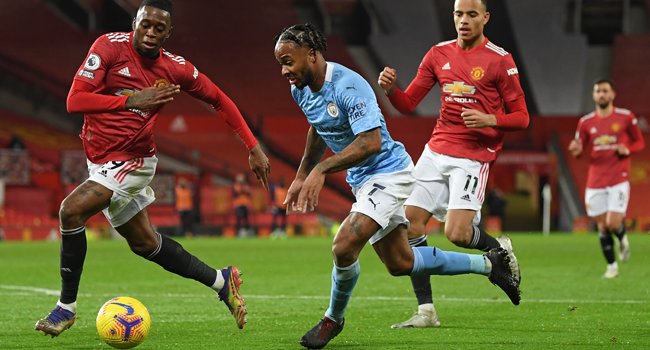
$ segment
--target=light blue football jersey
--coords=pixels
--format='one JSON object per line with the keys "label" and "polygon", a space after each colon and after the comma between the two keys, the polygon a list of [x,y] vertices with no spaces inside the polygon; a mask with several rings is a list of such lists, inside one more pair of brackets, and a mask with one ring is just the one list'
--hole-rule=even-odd
{"label": "light blue football jersey", "polygon": [[339,153],[355,140],[357,134],[376,128],[381,128],[382,145],[381,151],[358,165],[348,169],[347,182],[353,187],[358,187],[374,175],[395,172],[405,169],[412,161],[402,144],[393,140],[388,132],[384,118],[379,108],[374,92],[368,83],[357,73],[337,63],[327,62],[327,67],[325,81],[320,91],[312,93],[308,85],[301,90],[292,85],[292,95],[306,116],[310,124],[315,127],[318,133],[334,153]]}

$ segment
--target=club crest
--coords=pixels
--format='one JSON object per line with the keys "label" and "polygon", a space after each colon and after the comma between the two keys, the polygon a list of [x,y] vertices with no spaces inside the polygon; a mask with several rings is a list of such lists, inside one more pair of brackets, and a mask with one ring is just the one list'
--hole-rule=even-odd
{"label": "club crest", "polygon": [[327,113],[333,118],[337,118],[339,114],[339,110],[335,103],[333,102],[329,102],[327,106]]}

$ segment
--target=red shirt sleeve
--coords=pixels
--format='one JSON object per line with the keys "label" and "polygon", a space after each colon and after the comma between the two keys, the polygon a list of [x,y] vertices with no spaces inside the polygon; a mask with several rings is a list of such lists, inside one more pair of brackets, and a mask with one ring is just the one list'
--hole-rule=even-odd
{"label": "red shirt sleeve", "polygon": [[418,69],[418,73],[405,92],[396,87],[394,94],[388,97],[391,103],[401,114],[410,114],[415,108],[435,85],[437,81],[434,69],[434,47],[425,55]]}
{"label": "red shirt sleeve", "polygon": [[510,113],[503,115],[496,115],[497,121],[497,125],[496,129],[504,131],[516,131],[525,129],[529,123],[529,116],[526,105],[524,95],[515,100],[505,103]]}
{"label": "red shirt sleeve", "polygon": [[253,135],[242,115],[234,103],[206,76],[198,71],[198,69],[188,61],[186,61],[185,76],[181,88],[193,97],[210,104],[216,110],[219,115],[243,141],[249,150],[256,146],[258,142]]}
{"label": "red shirt sleeve", "polygon": [[632,119],[628,125],[627,132],[630,138],[631,143],[627,147],[630,153],[631,154],[643,150],[645,146],[645,142],[639,126],[638,127],[638,122],[637,118],[633,115],[631,115]]}
{"label": "red shirt sleeve", "polygon": [[587,144],[589,141],[590,136],[588,133],[583,119],[581,118],[579,121],[574,138],[579,141],[580,141],[583,147],[584,148]]}
{"label": "red shirt sleeve", "polygon": [[69,92],[67,99],[67,109],[69,113],[89,114],[90,113],[100,113],[114,111],[120,111],[125,110],[125,103],[129,96],[112,96],[93,93],[94,86],[89,83],[82,80],[75,79]]}
{"label": "red shirt sleeve", "polygon": [[496,83],[499,94],[505,103],[516,100],[525,95],[521,87],[518,70],[512,57],[512,55],[508,54],[501,59],[501,66],[498,73]]}
{"label": "red shirt sleeve", "polygon": [[75,81],[83,81],[95,87],[103,80],[107,71],[113,65],[115,54],[106,35],[101,35],[92,45],[84,62],[78,70],[74,78]]}
{"label": "red shirt sleeve", "polygon": [[426,89],[420,86],[413,81],[409,86],[406,91],[402,91],[396,87],[394,94],[388,97],[391,103],[400,113],[404,114],[408,114],[412,112],[415,108],[422,100],[431,89]]}

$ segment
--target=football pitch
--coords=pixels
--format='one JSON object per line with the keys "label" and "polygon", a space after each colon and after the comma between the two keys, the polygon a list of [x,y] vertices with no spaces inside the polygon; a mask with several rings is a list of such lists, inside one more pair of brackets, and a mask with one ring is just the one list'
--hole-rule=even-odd
{"label": "football pitch", "polygon": [[[108,299],[118,296],[131,296],[141,301],[151,313],[152,327],[148,339],[136,349],[301,349],[299,338],[322,318],[328,305],[332,265],[331,238],[295,238],[283,240],[198,238],[179,240],[186,249],[213,267],[235,264],[244,272],[242,290],[249,311],[248,324],[240,331],[226,307],[207,287],[174,275],[130,252],[124,241],[94,241],[89,243],[78,303],[77,319],[73,327],[54,340],[34,330],[34,324],[54,307],[60,287],[58,242],[0,243],[0,349],[112,349],[98,337],[95,321],[98,310]],[[408,277],[391,277],[369,245],[360,256],[361,274],[346,313],[346,323],[342,333],[328,344],[326,349],[594,349],[609,348],[650,349],[650,234],[630,234],[631,257],[628,263],[619,263],[620,275],[611,281],[601,277],[606,268],[597,235],[535,234],[510,234],[522,271],[522,300],[519,306],[512,305],[503,292],[484,277],[473,275],[432,277],[434,302],[442,324],[440,328],[418,329],[391,329],[390,324],[407,320],[418,307]],[[442,235],[429,237],[429,244],[447,250],[471,252],[454,246]]]}

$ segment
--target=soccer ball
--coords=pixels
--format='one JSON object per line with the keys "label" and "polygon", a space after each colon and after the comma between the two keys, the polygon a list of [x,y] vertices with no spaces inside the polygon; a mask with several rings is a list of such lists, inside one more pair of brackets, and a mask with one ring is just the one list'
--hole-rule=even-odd
{"label": "soccer ball", "polygon": [[97,329],[100,336],[107,344],[115,348],[122,349],[127,349],[132,348],[142,343],[146,338],[150,330],[151,322],[149,313],[145,306],[136,299],[128,297],[117,297],[106,302],[101,308],[97,316],[96,323]]}

